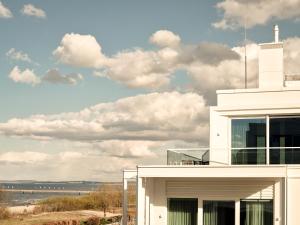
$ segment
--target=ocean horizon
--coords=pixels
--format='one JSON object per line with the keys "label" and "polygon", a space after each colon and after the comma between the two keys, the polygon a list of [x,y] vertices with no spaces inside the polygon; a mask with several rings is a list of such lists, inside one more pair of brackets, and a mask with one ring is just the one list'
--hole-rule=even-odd
{"label": "ocean horizon", "polygon": [[100,188],[104,184],[121,184],[119,183],[111,183],[91,181],[31,181],[25,180],[27,181],[0,181],[0,187],[5,193],[5,198],[3,204],[7,206],[16,206],[36,204],[39,201],[52,197],[72,196],[76,196],[85,195]]}

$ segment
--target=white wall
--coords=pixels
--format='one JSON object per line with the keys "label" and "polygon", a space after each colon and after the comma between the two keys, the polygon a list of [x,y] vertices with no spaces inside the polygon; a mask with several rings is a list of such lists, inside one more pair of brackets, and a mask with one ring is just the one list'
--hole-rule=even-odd
{"label": "white wall", "polygon": [[228,165],[226,164],[230,164],[230,131],[230,120],[228,120],[228,117],[222,116],[216,111],[215,112],[215,107],[211,107],[210,110],[210,165],[217,165],[218,163]]}
{"label": "white wall", "polygon": [[[172,197],[181,198],[197,198],[199,203],[198,206],[198,224],[202,225],[202,200],[231,200],[236,201],[237,205],[238,205],[240,199],[273,199],[275,191],[275,186],[276,180],[256,179],[219,179],[201,179],[197,178],[193,179],[177,178],[152,178],[154,181],[154,188],[153,205],[150,214],[153,218],[151,221],[150,225],[167,225],[167,199]],[[281,210],[273,210],[276,214],[276,218],[280,218]],[[273,225],[280,225],[278,222]],[[239,214],[239,207],[237,211]],[[139,225],[143,225],[140,222]],[[276,189],[277,191],[281,190]]]}
{"label": "white wall", "polygon": [[265,43],[267,44],[262,44],[260,45],[259,56],[259,88],[279,88],[283,87],[284,80],[283,69],[283,43]]}
{"label": "white wall", "polygon": [[288,175],[287,182],[287,225],[299,225],[300,217],[300,212],[299,214],[300,207],[299,202],[300,204],[300,167],[298,166],[291,166],[288,168],[287,175]]}
{"label": "white wall", "polygon": [[153,211],[154,209],[153,217],[153,221],[154,223],[150,225],[166,225],[167,223],[167,207],[166,188],[166,180],[163,178],[154,178],[154,192]]}
{"label": "white wall", "polygon": [[258,108],[258,107],[263,109],[267,107],[272,107],[277,108],[284,107],[282,108],[288,107],[292,107],[296,108],[300,103],[300,90],[288,88],[284,88],[277,90],[262,90],[258,89],[238,90],[232,90],[218,91],[217,100],[218,98],[218,107],[230,107],[238,109],[242,109],[242,108],[247,106],[251,108]]}

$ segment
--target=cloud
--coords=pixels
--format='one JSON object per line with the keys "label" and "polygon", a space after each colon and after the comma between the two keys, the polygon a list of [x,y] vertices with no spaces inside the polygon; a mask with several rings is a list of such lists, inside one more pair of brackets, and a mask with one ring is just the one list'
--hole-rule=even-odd
{"label": "cloud", "polygon": [[256,25],[262,25],[267,23],[272,19],[278,20],[293,19],[298,19],[300,16],[300,0],[286,0],[282,1],[276,0],[256,0],[252,1],[242,0],[224,0],[221,2],[217,3],[216,8],[223,12],[223,18],[219,21],[213,24],[214,28],[227,29],[235,29],[239,27],[244,27],[245,23],[248,28],[252,27]]}
{"label": "cloud", "polygon": [[66,151],[58,153],[30,152],[27,151],[23,152],[7,152],[0,155],[0,170],[6,172],[0,175],[2,179],[13,180],[38,180],[47,181],[51,180],[55,181],[68,180],[72,180],[76,181],[81,180],[116,181],[120,181],[121,176],[121,172],[124,167],[134,169],[136,165],[136,161],[133,159],[127,159],[112,157],[98,155],[73,151]]}
{"label": "cloud", "polygon": [[52,69],[48,71],[47,72],[42,78],[43,81],[55,84],[56,84],[62,83],[60,84],[76,85],[79,81],[83,80],[83,76],[81,74],[77,73],[73,73],[64,75],[60,73],[58,69]]}
{"label": "cloud", "polygon": [[82,80],[83,80],[83,76],[81,74],[77,73],[73,73],[67,74],[65,75],[60,73],[59,69],[54,69],[48,70],[46,74],[45,75],[40,77],[41,76],[36,75],[34,71],[29,69],[25,69],[24,71],[21,71],[18,66],[15,66],[10,73],[9,76],[10,79],[17,83],[22,83],[29,84],[33,86],[35,86],[44,82],[55,84],[59,84],[76,85]]}
{"label": "cloud", "polygon": [[13,60],[20,61],[22,61],[26,62],[31,63],[32,61],[28,54],[25,53],[21,51],[17,51],[15,48],[11,48],[10,50],[6,52],[6,56]]}
{"label": "cloud", "polygon": [[224,60],[233,59],[238,59],[239,55],[227,46],[215,43],[201,43],[197,45],[185,45],[181,43],[179,36],[170,31],[162,30],[154,33],[150,38],[151,42],[159,46],[158,50],[146,50],[137,48],[121,51],[110,57],[102,53],[101,47],[93,36],[76,34],[66,34],[63,38],[59,47],[53,53],[61,63],[82,67],[87,67],[96,69],[94,75],[108,78],[122,83],[131,88],[140,88],[157,89],[167,87],[170,83],[173,73],[178,70],[185,70],[185,68],[195,62],[200,62],[208,64],[217,64]]}
{"label": "cloud", "polygon": [[102,153],[100,154],[110,156],[124,158],[137,158],[146,157],[151,158],[155,156],[155,154],[152,150],[153,148],[157,148],[158,146],[157,142],[151,141],[130,141],[112,140],[108,140],[106,141],[98,142],[92,144],[92,148]]}
{"label": "cloud", "polygon": [[194,93],[181,94],[177,92],[166,92],[164,93],[154,93],[121,99],[115,102],[99,104],[74,113],[65,113],[53,115],[35,115],[28,118],[20,119],[11,119],[5,123],[0,123],[0,131],[3,135],[33,138],[47,137],[47,138],[89,142],[111,140],[140,141],[151,141],[182,140],[188,142],[203,141],[207,141],[208,129],[208,110],[202,97]]}
{"label": "cloud", "polygon": [[181,38],[177,35],[170,31],[166,30],[160,30],[151,35],[150,39],[150,42],[157,45],[161,47],[175,47],[179,45],[181,40]]}
{"label": "cloud", "polygon": [[89,35],[83,35],[71,33],[72,34],[66,34],[62,39],[60,45],[53,53],[53,54],[60,62],[74,66],[83,67],[90,67],[94,68],[101,67],[105,62],[105,57],[101,51],[101,47],[93,36]]}
{"label": "cloud", "polygon": [[35,74],[33,70],[27,69],[26,69],[23,71],[22,71],[17,67],[19,66],[15,66],[10,73],[9,76],[10,79],[17,83],[24,83],[29,84],[33,86],[34,86],[40,83],[41,81],[39,77]]}
{"label": "cloud", "polygon": [[13,16],[12,11],[11,13],[10,9],[3,5],[3,4],[0,0],[0,18],[12,18]]}
{"label": "cloud", "polygon": [[35,6],[31,4],[28,4],[24,5],[21,11],[22,14],[24,15],[31,16],[39,18],[46,18],[46,15],[45,11],[40,8],[38,8]]}
{"label": "cloud", "polygon": [[165,63],[160,63],[165,56],[165,61],[169,61],[171,63],[171,58],[166,59],[166,55],[161,51],[159,55],[157,52],[151,51],[144,51],[140,49],[136,49],[132,51],[124,51],[119,53],[115,55],[111,58],[107,67],[103,72],[104,75],[109,78],[115,80],[124,84],[129,87],[134,88],[145,88],[154,89],[162,87],[166,87],[170,81],[170,75],[174,70],[172,66],[170,67]]}
{"label": "cloud", "polygon": [[299,63],[300,59],[300,38],[298,37],[293,37],[285,40],[284,41],[284,65],[285,75],[299,75],[300,73],[300,67]]}
{"label": "cloud", "polygon": [[[207,101],[208,104],[211,105],[216,104],[216,90],[222,89],[226,89],[243,88],[245,84],[244,83],[244,73],[245,69],[244,52],[244,47],[235,47],[231,50],[240,57],[235,58],[234,57],[223,60],[216,64],[211,64],[195,62],[190,65],[186,68],[188,75],[191,77],[192,81],[191,89],[203,95]],[[247,76],[248,74],[247,85],[249,87],[257,87],[258,65],[258,52],[259,46],[254,43],[247,45]],[[225,55],[224,59],[227,57]]]}
{"label": "cloud", "polygon": [[0,162],[3,163],[7,163],[20,164],[18,163],[32,164],[39,163],[45,161],[49,156],[48,154],[44,153],[28,151],[24,151],[26,152],[8,152],[0,154]]}
{"label": "cloud", "polygon": [[[59,59],[62,63],[66,57],[68,63],[77,66],[83,65],[82,61],[87,60],[84,64],[86,67],[95,68],[94,75],[108,78],[121,83],[131,88],[146,88],[152,90],[165,90],[162,88],[170,88],[172,79],[174,75],[177,71],[184,71],[193,82],[184,87],[185,91],[193,91],[203,95],[208,105],[216,104],[216,97],[215,92],[217,89],[240,88],[244,88],[244,47],[240,46],[230,47],[224,44],[208,42],[203,42],[196,44],[187,44],[183,43],[178,35],[166,30],[156,32],[150,37],[150,41],[158,46],[158,49],[152,50],[147,50],[139,48],[129,49],[121,51],[109,57],[102,53],[98,43],[94,37],[76,34],[71,35],[78,37],[73,40],[72,46],[79,46],[81,39],[92,41],[89,45],[94,45],[98,46],[98,50],[91,55],[97,55],[99,56],[89,58],[86,54],[89,55],[88,50],[85,55],[77,51],[61,51],[69,54],[62,54]],[[257,87],[258,67],[258,44],[249,42],[247,45],[248,87]],[[297,63],[297,58],[291,56],[297,55],[300,50],[297,44],[298,38],[286,39],[285,56],[290,54],[290,62],[285,59],[285,68],[287,72],[290,70],[297,71],[298,67]],[[61,45],[58,49],[65,45]]]}

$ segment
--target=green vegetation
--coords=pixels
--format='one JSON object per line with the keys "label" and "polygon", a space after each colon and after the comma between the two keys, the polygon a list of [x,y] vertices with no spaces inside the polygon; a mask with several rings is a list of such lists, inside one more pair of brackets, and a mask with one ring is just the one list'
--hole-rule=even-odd
{"label": "green vegetation", "polygon": [[0,191],[0,219],[6,219],[10,217],[10,214],[6,207],[1,206],[1,204],[3,201],[5,197],[5,194],[3,190],[1,188]]}
{"label": "green vegetation", "polygon": [[[75,197],[58,197],[46,199],[41,201],[35,209],[35,213],[44,212],[56,212],[78,210],[100,210],[104,212],[104,216],[108,211],[114,213],[119,210],[120,210],[122,206],[122,191],[121,186],[111,185],[104,185],[97,191],[93,192],[88,195],[86,195]],[[129,188],[129,192],[128,197],[129,201],[129,205],[134,206],[135,204],[135,195],[133,186]]]}
{"label": "green vegetation", "polygon": [[[122,207],[122,187],[119,185],[104,185],[96,191],[89,194],[76,197],[58,197],[41,200],[35,208],[33,213],[15,214],[10,214],[6,208],[0,208],[0,225],[57,225],[62,224],[91,225],[102,225],[120,222],[121,218],[120,214]],[[129,213],[129,218],[133,219],[135,216],[135,190],[134,185],[129,185],[128,189]],[[4,193],[0,191],[0,204]],[[92,210],[90,211],[82,211],[84,210]],[[104,219],[102,213],[104,211]],[[114,214],[108,214],[108,212],[112,213]]]}

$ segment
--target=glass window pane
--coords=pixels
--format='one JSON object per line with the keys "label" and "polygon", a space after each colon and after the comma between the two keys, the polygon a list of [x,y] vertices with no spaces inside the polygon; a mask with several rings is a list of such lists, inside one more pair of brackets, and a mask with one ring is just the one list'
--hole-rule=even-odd
{"label": "glass window pane", "polygon": [[190,199],[170,198],[172,199],[168,199],[168,225],[196,225],[197,223],[198,202],[198,199]]}
{"label": "glass window pane", "polygon": [[300,164],[300,149],[296,148],[300,146],[300,118],[270,118],[270,163],[275,164]]}
{"label": "glass window pane", "polygon": [[203,225],[233,225],[235,222],[235,202],[233,201],[203,201]]}
{"label": "glass window pane", "polygon": [[241,200],[240,209],[240,225],[273,225],[273,200]]}
{"label": "glass window pane", "polygon": [[232,119],[232,131],[231,135],[232,139],[231,143],[232,149],[232,164],[266,164],[266,119]]}

